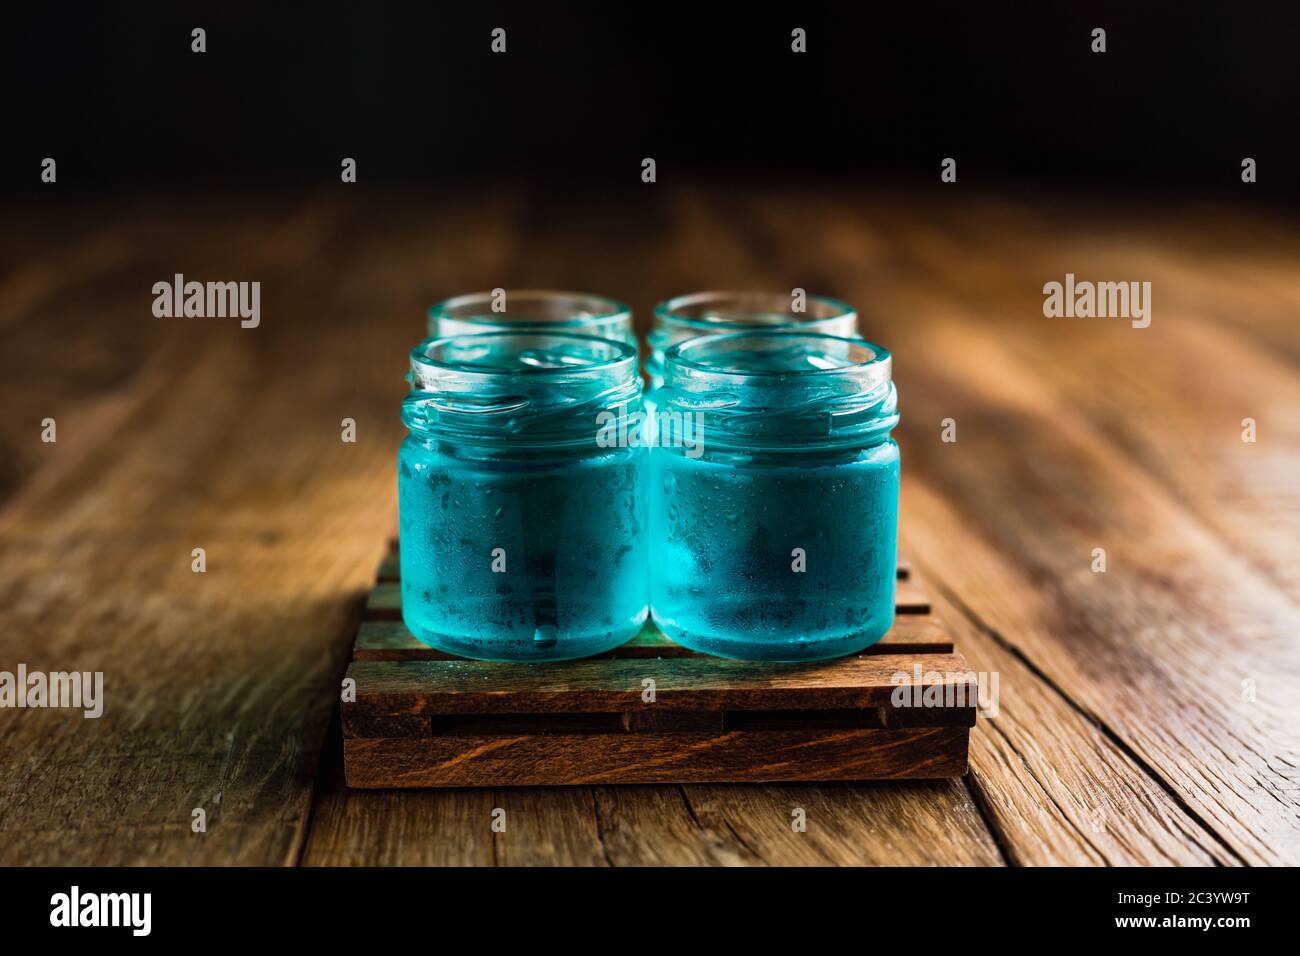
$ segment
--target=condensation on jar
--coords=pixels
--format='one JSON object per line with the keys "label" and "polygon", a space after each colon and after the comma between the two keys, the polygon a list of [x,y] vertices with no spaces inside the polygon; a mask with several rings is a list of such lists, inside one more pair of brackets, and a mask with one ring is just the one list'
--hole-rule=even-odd
{"label": "condensation on jar", "polygon": [[[411,352],[411,390],[402,408],[409,434],[399,451],[400,555],[403,618],[409,630],[423,642],[453,654],[483,660],[539,661],[577,658],[608,651],[636,635],[647,617],[643,482],[645,453],[636,431],[642,397],[634,346],[589,336],[541,331],[510,331],[429,339]],[[609,429],[604,422],[630,422],[625,429]]]}
{"label": "condensation on jar", "polygon": [[437,303],[428,310],[428,336],[440,337],[496,331],[540,330],[587,335],[621,341],[637,346],[631,309],[615,299],[583,292],[520,289],[516,290],[497,289],[492,291],[466,294]]}
{"label": "condensation on jar", "polygon": [[823,659],[857,652],[879,640],[893,624],[899,471],[899,449],[889,434],[899,420],[889,352],[862,340],[789,330],[770,330],[702,336],[668,348],[665,358],[665,384],[659,391],[659,436],[651,451],[649,472],[651,605],[655,622],[672,639],[699,652],[750,660],[799,661]]}

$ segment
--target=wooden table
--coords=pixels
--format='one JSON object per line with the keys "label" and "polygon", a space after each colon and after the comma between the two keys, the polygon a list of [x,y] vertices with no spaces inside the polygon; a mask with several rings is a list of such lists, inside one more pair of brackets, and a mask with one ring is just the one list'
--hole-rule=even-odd
{"label": "wooden table", "polygon": [[[577,863],[1300,864],[1300,229],[1266,210],[1154,206],[1137,199],[976,198],[949,185],[907,195],[854,189],[679,189],[663,183],[589,201],[485,189],[409,197],[337,185],[311,197],[10,202],[0,255],[0,669],[103,670],[107,709],[97,721],[68,710],[0,710],[0,863],[205,864]],[[395,462],[405,358],[431,301],[463,290],[537,285],[591,289],[627,299],[644,319],[657,298],[706,287],[808,288],[859,304],[865,334],[894,350],[902,413],[904,546],[973,667],[1000,675],[999,713],[975,729],[967,778],[926,784],[638,787],[422,792],[349,792],[341,782],[336,700],[360,605],[395,522]],[[245,331],[234,320],[154,318],[151,286],[178,273],[197,280],[260,280],[262,325]],[[1042,285],[1070,272],[1082,279],[1152,281],[1153,324],[1044,317]],[[206,549],[207,573],[191,572],[192,548]],[[356,419],[357,442],[340,441],[342,418]],[[57,443],[41,442],[42,419],[56,419]],[[492,833],[493,808],[507,810],[507,832]],[[1242,442],[1244,418],[1257,421],[1258,441]],[[791,828],[793,809],[806,810],[807,833]],[[944,419],[956,422],[956,442],[942,441]]]}

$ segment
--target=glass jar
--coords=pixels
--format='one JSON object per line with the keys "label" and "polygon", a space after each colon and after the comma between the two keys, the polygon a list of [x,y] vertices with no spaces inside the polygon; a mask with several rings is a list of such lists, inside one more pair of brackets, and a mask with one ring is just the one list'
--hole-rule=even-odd
{"label": "glass jar", "polygon": [[648,336],[650,354],[646,361],[646,372],[653,389],[663,384],[665,351],[673,345],[699,335],[737,331],[758,327],[796,327],[803,331],[850,337],[857,334],[857,315],[852,307],[835,299],[819,296],[806,296],[804,311],[795,312],[793,296],[778,293],[710,291],[679,296],[660,303],[654,308],[654,326]]}
{"label": "glass jar", "polygon": [[659,390],[659,437],[649,456],[651,606],[655,622],[671,639],[699,652],[750,660],[807,661],[858,652],[881,638],[893,623],[900,452],[890,433],[899,420],[889,352],[861,340],[795,331],[770,330],[697,337],[667,349],[664,387]]}
{"label": "glass jar", "polygon": [[630,307],[612,299],[587,293],[540,290],[499,290],[499,298],[491,292],[465,294],[436,304],[428,310],[428,335],[435,337],[535,328],[588,335],[637,344]]}
{"label": "glass jar", "polygon": [[400,554],[403,619],[420,641],[453,654],[483,660],[538,661],[577,658],[608,651],[636,635],[648,614],[642,482],[645,452],[637,433],[642,389],[633,346],[596,337],[540,331],[510,331],[429,339],[411,352],[411,388],[401,414],[409,432],[399,451]]}

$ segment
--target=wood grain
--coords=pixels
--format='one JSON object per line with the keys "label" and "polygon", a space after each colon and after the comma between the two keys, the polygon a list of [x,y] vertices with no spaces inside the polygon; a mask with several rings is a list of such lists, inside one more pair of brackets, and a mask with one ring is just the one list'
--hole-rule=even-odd
{"label": "wood grain", "polygon": [[[926,779],[961,776],[967,771],[967,729],[975,723],[976,679],[945,637],[943,649],[930,650],[925,642],[943,631],[933,617],[902,613],[898,628],[875,646],[872,654],[802,665],[733,661],[692,654],[649,627],[638,639],[599,658],[537,666],[460,660],[422,645],[396,621],[362,621],[348,674],[353,693],[343,700],[341,716],[346,784],[355,788],[567,786],[597,784]],[[364,614],[377,615],[376,603],[400,612],[400,588],[381,582],[372,593]],[[917,604],[930,600],[913,579],[908,582]],[[645,698],[646,681],[653,681],[655,697]],[[380,576],[401,570],[381,564]],[[896,703],[901,688],[910,703]]]}
{"label": "wood grain", "polygon": [[[1041,298],[1009,292],[1006,277],[965,265],[970,256],[955,255],[951,277],[924,284],[940,259],[967,247],[952,234],[887,218],[894,268],[903,278],[878,300],[883,308],[924,317],[923,321],[894,326],[894,349],[928,358],[899,370],[900,394],[911,397],[901,432],[912,481],[904,495],[910,554],[930,572],[937,591],[954,594],[987,638],[1013,653],[1084,717],[1103,729],[1108,767],[1087,752],[1096,741],[1080,740],[1079,757],[1094,764],[1096,794],[1117,765],[1130,764],[1145,776],[1118,814],[1111,805],[1098,807],[1105,818],[1139,824],[1150,847],[1168,846],[1168,834],[1200,829],[1192,854],[1261,863],[1294,860],[1299,848],[1294,796],[1297,753],[1295,698],[1281,689],[1297,678],[1296,608],[1189,512],[1185,503],[1105,434],[1097,404],[1056,395],[1039,363],[1015,355],[1024,341],[1043,341],[1035,356],[1089,370],[1097,390],[1137,380],[1138,369],[1167,362],[1164,336],[1187,338],[1178,319],[1166,320],[1161,337],[1146,338],[1126,325],[1057,325],[1055,335],[1019,331],[1042,321]],[[854,271],[850,283],[867,283],[861,250],[878,246],[880,225],[849,220],[838,229],[834,264]],[[1082,341],[1123,336],[1099,368]],[[911,508],[923,490],[925,502],[952,502],[941,523]],[[959,440],[945,445],[938,433],[944,417],[958,421]],[[1107,548],[1108,573],[1091,571],[1094,547]],[[1216,390],[1215,380],[1183,378],[1178,387]],[[963,540],[982,543],[978,551],[953,546],[954,520]],[[1021,587],[1040,596],[1035,603],[1007,599]],[[993,319],[986,303],[1005,300],[1010,304]],[[1042,807],[1022,804],[1015,812],[1026,817]],[[1134,394],[1134,414],[1146,408]]]}
{"label": "wood grain", "polygon": [[930,727],[910,730],[848,728],[830,733],[819,729],[765,730],[715,733],[539,734],[467,736],[456,734],[345,739],[344,748],[349,787],[559,786],[604,783],[762,782],[780,780],[931,779],[962,776],[967,767],[967,727]]}
{"label": "wood grain", "polygon": [[[1263,211],[1011,201],[852,190],[676,189],[668,185],[599,201],[494,193],[273,199],[14,205],[0,266],[0,667],[104,670],[108,704],[98,722],[56,710],[0,711],[0,862],[5,863],[692,863],[1272,863],[1300,861],[1297,503],[1300,231]],[[466,289],[528,285],[588,287],[622,296],[643,317],[665,295],[708,287],[808,288],[858,302],[866,335],[892,348],[902,404],[903,528],[908,553],[973,667],[1002,676],[1000,713],[974,730],[968,779],[934,784],[579,787],[498,791],[353,791],[342,786],[339,739],[325,737],[357,616],[391,535],[402,362],[431,300]],[[149,315],[149,285],[178,271],[197,278],[262,280],[264,321],[257,331]],[[1151,329],[1042,317],[1041,284],[1070,272],[1097,279],[1151,279],[1156,311]],[[207,548],[208,573],[190,574],[190,548]],[[58,419],[58,444],[38,440],[43,417]],[[341,418],[357,419],[357,444],[339,442]],[[1240,420],[1258,419],[1259,442],[1241,443]],[[808,832],[790,830],[791,808],[808,810]],[[190,830],[193,808],[207,809],[207,833]],[[1106,574],[1090,570],[1094,547],[1107,549]],[[939,439],[946,417],[957,420],[958,442]],[[506,833],[492,833],[492,809],[506,810]]]}
{"label": "wood grain", "polygon": [[[697,657],[656,660],[589,659],[545,665],[469,661],[353,662],[346,674],[356,682],[356,701],[343,703],[343,711],[373,714],[527,714],[565,712],[612,713],[648,708],[670,710],[805,710],[874,708],[889,705],[902,673],[908,675],[908,685],[949,698],[974,699],[974,683],[960,654],[893,654],[852,657],[831,662],[782,665]],[[656,681],[654,704],[643,703],[643,680],[650,675]]]}
{"label": "wood grain", "polygon": [[[987,832],[966,788],[956,781],[908,783],[736,786],[684,786],[681,793],[703,832],[717,835],[724,846],[740,847],[746,864],[762,865],[913,866],[956,865],[995,866],[1004,862],[996,845]],[[794,830],[794,811],[804,810],[805,831]],[[653,837],[653,830],[642,837],[647,840]]]}
{"label": "wood grain", "polygon": [[[138,260],[112,279],[113,294],[40,297],[20,321],[4,322],[4,375],[41,355],[37,368],[61,370],[72,343],[108,336],[120,343],[122,366],[140,363],[121,378],[60,393],[46,385],[60,436],[0,512],[0,659],[39,669],[104,671],[104,717],[91,721],[63,710],[0,712],[0,806],[4,807],[0,859],[8,863],[292,863],[298,855],[310,806],[314,772],[346,649],[329,638],[346,634],[377,552],[370,530],[392,503],[390,473],[377,459],[338,453],[336,404],[366,420],[369,406],[326,368],[347,336],[321,331],[318,356],[325,364],[289,375],[296,332],[271,320],[258,330],[158,320],[149,313],[150,283],[175,271],[259,277],[268,285],[267,307],[298,297],[302,308],[328,317],[337,302],[299,269],[341,225],[329,204],[314,203],[281,216],[276,203],[246,220],[257,227],[250,242],[209,255],[199,233],[153,214],[127,234],[154,233]],[[194,546],[207,549],[207,574],[189,570]],[[313,551],[294,546],[305,534],[333,546]],[[241,232],[217,216],[214,227],[229,241]],[[39,419],[28,422],[22,442],[39,443]],[[206,833],[191,830],[194,809],[206,812]],[[319,419],[303,421],[302,407],[315,407]]]}

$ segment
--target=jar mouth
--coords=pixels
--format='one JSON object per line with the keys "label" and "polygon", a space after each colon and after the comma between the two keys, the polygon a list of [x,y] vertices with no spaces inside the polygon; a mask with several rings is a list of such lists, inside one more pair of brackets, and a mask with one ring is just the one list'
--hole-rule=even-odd
{"label": "jar mouth", "polygon": [[640,407],[642,383],[636,367],[636,348],[625,342],[596,336],[541,330],[520,330],[427,338],[411,352],[411,389],[403,403],[402,419],[414,436],[522,449],[592,446],[600,440],[600,416],[605,412],[637,411]]}
{"label": "jar mouth", "polygon": [[430,338],[420,343],[411,352],[412,384],[418,389],[432,389],[449,376],[486,382],[525,378],[562,380],[630,377],[635,374],[636,350],[630,344],[596,336],[538,330],[488,332]]}
{"label": "jar mouth", "polygon": [[611,298],[590,293],[552,290],[504,290],[505,311],[494,311],[495,298],[493,292],[468,293],[438,302],[428,309],[428,328],[430,336],[443,336],[495,329],[542,327],[584,332],[631,327],[632,313],[628,306]]}
{"label": "jar mouth", "polygon": [[664,385],[658,394],[660,406],[673,415],[691,415],[718,448],[757,449],[775,453],[822,448],[864,447],[885,440],[898,421],[896,391],[891,378],[891,356],[886,349],[861,339],[788,329],[766,329],[698,336],[675,345],[666,352]]}
{"label": "jar mouth", "polygon": [[853,307],[839,300],[823,296],[809,295],[805,301],[805,311],[794,312],[792,297],[787,294],[750,291],[706,291],[679,296],[660,303],[653,309],[657,324],[713,332],[760,327],[795,327],[840,334],[856,329],[857,315]]}
{"label": "jar mouth", "polygon": [[771,329],[706,335],[686,340],[671,347],[665,357],[668,368],[711,376],[780,379],[841,376],[862,377],[865,373],[873,379],[889,380],[892,360],[889,352],[884,348],[861,339],[788,329]]}

